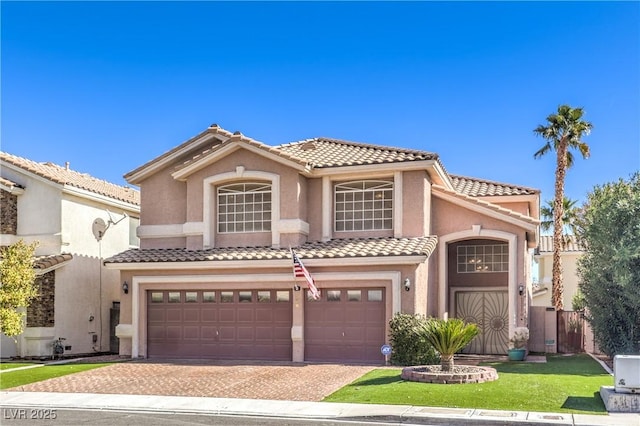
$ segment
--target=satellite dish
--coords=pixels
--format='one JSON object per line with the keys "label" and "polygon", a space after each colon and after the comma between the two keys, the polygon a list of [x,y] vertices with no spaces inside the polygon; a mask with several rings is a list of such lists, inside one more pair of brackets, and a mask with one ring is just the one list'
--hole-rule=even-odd
{"label": "satellite dish", "polygon": [[98,218],[93,221],[92,228],[93,235],[94,235],[97,241],[100,241],[104,235],[108,227],[108,226],[102,218]]}

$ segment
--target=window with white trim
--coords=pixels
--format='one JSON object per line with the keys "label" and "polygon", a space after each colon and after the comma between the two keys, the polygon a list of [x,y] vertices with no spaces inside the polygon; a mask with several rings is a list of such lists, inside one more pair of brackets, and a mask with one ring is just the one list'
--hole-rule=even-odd
{"label": "window with white trim", "polygon": [[271,231],[272,199],[272,189],[270,184],[255,182],[237,183],[220,186],[217,191],[217,202],[218,232],[223,233],[262,232]]}
{"label": "window with white trim", "polygon": [[393,182],[385,180],[363,180],[335,184],[335,231],[343,231],[384,230],[393,230]]}
{"label": "window with white trim", "polygon": [[457,273],[501,272],[507,272],[509,265],[508,244],[495,244],[493,245],[461,245],[457,247]]}

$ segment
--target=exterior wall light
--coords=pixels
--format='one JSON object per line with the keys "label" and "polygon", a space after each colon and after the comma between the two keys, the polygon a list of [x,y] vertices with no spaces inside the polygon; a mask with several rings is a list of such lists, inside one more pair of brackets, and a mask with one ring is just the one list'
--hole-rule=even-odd
{"label": "exterior wall light", "polygon": [[128,294],[129,290],[129,286],[127,282],[125,280],[122,285],[122,289],[124,293],[124,294]]}
{"label": "exterior wall light", "polygon": [[518,288],[519,295],[522,296],[524,293],[524,287],[521,283]]}
{"label": "exterior wall light", "polygon": [[405,291],[410,291],[411,286],[411,282],[409,278],[407,276],[404,281],[404,287]]}

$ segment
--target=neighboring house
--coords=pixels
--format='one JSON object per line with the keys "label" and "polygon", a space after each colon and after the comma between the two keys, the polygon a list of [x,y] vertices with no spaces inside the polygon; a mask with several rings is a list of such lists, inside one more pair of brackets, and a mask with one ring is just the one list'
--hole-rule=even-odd
{"label": "neighboring house", "polygon": [[[64,167],[50,163],[40,163],[6,153],[0,151],[0,192],[1,208],[0,245],[7,246],[21,239],[28,243],[37,242],[35,266],[40,294],[26,310],[26,329],[16,340],[2,335],[1,357],[40,357],[52,355],[52,341],[60,337],[65,338],[66,354],[86,354],[118,350],[118,343],[115,337],[115,324],[110,328],[111,314],[117,316],[121,290],[119,274],[101,266],[103,258],[139,245],[134,231],[139,223],[139,191],[120,186],[71,170],[68,165]],[[94,236],[95,222],[109,226],[100,241]]]}
{"label": "neighboring house", "polygon": [[[532,306],[553,306],[551,301],[552,293],[553,240],[553,236],[549,235],[542,235],[539,239],[539,245],[534,256],[534,260],[537,264],[538,270],[538,282],[534,284],[533,291]],[[562,275],[564,292],[563,295],[564,310],[572,310],[572,299],[579,289],[579,278],[577,272],[577,261],[584,253],[584,248],[579,242],[575,236],[567,236],[567,242],[564,249],[560,253],[562,264],[563,273]]]}
{"label": "neighboring house", "polygon": [[[477,353],[506,353],[508,338],[515,326],[527,325],[530,288],[531,249],[538,244],[539,190],[448,174],[436,153],[322,138],[272,146],[213,125],[200,134],[125,175],[128,182],[141,188],[140,249],[127,250],[104,261],[109,269],[119,270],[130,291],[121,295],[121,317],[117,329],[121,354],[136,357],[288,360],[297,361],[384,362],[380,349],[388,340],[388,321],[398,312],[465,318],[479,324],[483,332],[468,350]],[[294,279],[290,249],[294,249],[320,289],[321,299],[313,300],[303,278]]]}

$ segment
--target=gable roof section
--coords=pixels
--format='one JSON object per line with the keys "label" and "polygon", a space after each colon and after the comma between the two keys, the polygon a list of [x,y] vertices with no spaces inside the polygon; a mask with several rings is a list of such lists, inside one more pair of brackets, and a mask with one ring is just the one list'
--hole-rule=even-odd
{"label": "gable roof section", "polygon": [[[369,238],[333,240],[326,242],[310,242],[294,249],[301,259],[337,259],[383,257],[412,256],[429,256],[434,251],[437,244],[437,236],[410,238]],[[290,249],[279,249],[268,247],[246,247],[244,248],[213,248],[201,250],[191,250],[178,248],[168,249],[131,249],[106,259],[104,264],[155,263],[237,261],[260,260],[291,260]]]}
{"label": "gable roof section", "polygon": [[180,158],[207,145],[215,145],[226,140],[233,135],[232,133],[222,128],[216,124],[212,124],[209,128],[197,135],[137,168],[125,174],[124,177],[129,183],[136,184],[165,166],[169,166]]}
{"label": "gable roof section", "polygon": [[531,195],[540,193],[540,190],[505,183],[501,183],[487,180],[456,175],[450,175],[454,189],[459,193],[474,197],[479,196],[498,196],[521,195]]}
{"label": "gable roof section", "polygon": [[[566,245],[562,252],[581,252],[585,251],[584,245],[579,241],[575,235],[564,235],[567,240]],[[540,253],[552,253],[554,245],[553,242],[553,236],[549,235],[541,235],[539,238],[539,244],[538,248]]]}
{"label": "gable roof section", "polygon": [[67,185],[78,188],[97,194],[139,206],[140,204],[140,192],[132,188],[125,187],[108,182],[55,164],[50,162],[37,162],[3,152],[0,152],[0,160],[30,173],[38,176],[55,183],[63,185]]}
{"label": "gable roof section", "polygon": [[294,156],[246,136],[239,132],[235,132],[225,141],[217,145],[205,149],[199,152],[190,159],[177,166],[172,176],[177,179],[182,179],[194,172],[208,165],[222,157],[240,148],[244,148],[270,157],[276,161],[285,162],[297,168],[302,171],[309,169],[309,163],[303,159]]}
{"label": "gable roof section", "polygon": [[432,185],[433,191],[433,195],[446,200],[482,213],[487,214],[501,220],[532,230],[537,230],[540,221],[534,218],[497,205],[463,193],[447,189],[439,185]]}

